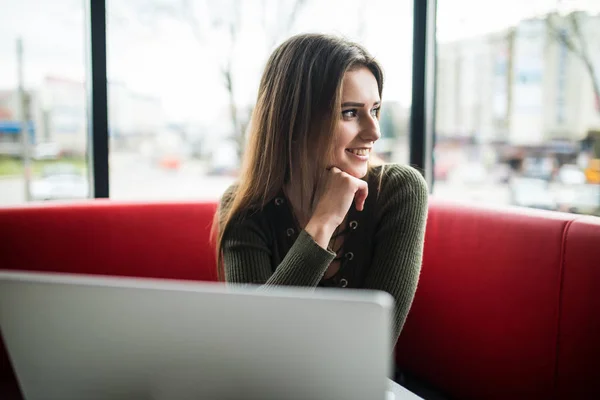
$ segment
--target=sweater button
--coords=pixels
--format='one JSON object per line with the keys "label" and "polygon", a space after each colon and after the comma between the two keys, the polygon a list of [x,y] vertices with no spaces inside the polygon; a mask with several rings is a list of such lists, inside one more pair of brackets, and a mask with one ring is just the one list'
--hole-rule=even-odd
{"label": "sweater button", "polygon": [[339,283],[339,286],[345,288],[343,287],[347,287],[348,283],[348,281],[344,278],[342,278]]}
{"label": "sweater button", "polygon": [[346,259],[349,260],[349,261],[353,259],[354,255],[352,252],[347,252],[345,255]]}
{"label": "sweater button", "polygon": [[293,232],[295,232],[293,228],[288,228],[286,231],[287,236],[290,237],[295,233]]}
{"label": "sweater button", "polygon": [[282,205],[284,203],[284,199],[280,197],[276,197],[278,198],[275,198],[275,204],[278,206]]}
{"label": "sweater button", "polygon": [[358,226],[358,222],[354,220],[349,223],[349,227],[353,230],[355,230]]}

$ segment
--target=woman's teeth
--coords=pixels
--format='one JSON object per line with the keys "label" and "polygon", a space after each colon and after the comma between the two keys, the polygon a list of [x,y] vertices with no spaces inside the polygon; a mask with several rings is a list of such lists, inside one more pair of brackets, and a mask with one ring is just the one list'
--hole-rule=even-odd
{"label": "woman's teeth", "polygon": [[369,153],[369,149],[348,149],[346,150],[356,155],[363,156],[367,156]]}

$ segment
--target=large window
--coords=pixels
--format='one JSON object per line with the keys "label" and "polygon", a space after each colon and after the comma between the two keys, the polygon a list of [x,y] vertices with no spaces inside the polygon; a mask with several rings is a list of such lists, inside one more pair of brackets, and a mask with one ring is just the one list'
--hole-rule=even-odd
{"label": "large window", "polygon": [[600,215],[600,3],[575,1],[553,2],[438,0],[437,49],[436,144],[434,150],[434,194],[440,197],[461,200],[470,200]]}
{"label": "large window", "polygon": [[386,73],[381,122],[383,138],[375,145],[379,155],[389,161],[408,163],[408,129],[411,93],[412,41],[412,0],[341,1],[295,0],[160,1],[111,0],[107,2],[107,31],[108,99],[110,154],[110,197],[114,199],[158,200],[165,199],[216,199],[236,177],[244,144],[244,132],[254,103],[262,69],[270,52],[290,35],[302,32],[324,32],[344,35],[365,45],[381,61]]}
{"label": "large window", "polygon": [[2,2],[0,6],[0,205],[20,204],[30,200],[79,199],[89,197],[86,157],[87,130],[85,83],[85,45],[84,2],[75,0],[62,0],[50,1],[23,0]]}
{"label": "large window", "polygon": [[[106,3],[110,187],[111,198],[136,200],[215,199],[236,178],[243,153],[245,130],[252,110],[262,69],[270,52],[287,37],[300,32],[323,32],[343,35],[364,44],[383,64],[387,76],[381,124],[383,136],[375,148],[385,161],[407,163],[411,91],[413,13],[411,0],[376,0],[372,1],[262,0],[193,1],[173,0],[111,0]],[[433,191],[437,197],[540,208],[588,214],[600,214],[600,5],[583,1],[545,2],[439,0],[437,14],[437,49]],[[77,199],[89,197],[86,156],[88,131],[85,76],[87,25],[85,21],[85,0],[36,1],[25,0],[1,7],[0,26],[0,205],[17,204],[32,200]]]}

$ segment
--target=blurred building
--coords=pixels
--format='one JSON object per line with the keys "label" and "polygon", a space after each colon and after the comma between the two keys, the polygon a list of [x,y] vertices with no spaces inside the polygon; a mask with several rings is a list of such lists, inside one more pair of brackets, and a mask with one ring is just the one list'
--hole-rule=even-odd
{"label": "blurred building", "polygon": [[[506,131],[500,128],[507,117],[507,85],[508,81],[506,64],[508,60],[508,34],[501,34],[470,38],[459,42],[439,44],[438,50],[436,116],[436,129],[438,136],[488,141],[506,135]],[[502,124],[497,127],[497,121]]]}
{"label": "blurred building", "polygon": [[29,139],[31,143],[35,143],[36,137],[40,134],[36,132],[36,128],[34,120],[42,117],[39,113],[40,111],[38,94],[34,92],[24,92],[24,102],[25,116],[21,115],[20,97],[17,91],[11,90],[0,90],[0,155],[5,155],[18,156],[21,152],[21,127],[24,119],[26,123],[29,134]]}
{"label": "blurred building", "polygon": [[[26,119],[29,123],[30,135],[30,142],[32,146],[43,143],[51,143],[56,144],[62,154],[83,155],[87,151],[88,133],[88,120],[86,90],[84,83],[59,77],[47,77],[35,91],[26,92]],[[165,117],[160,99],[132,92],[123,84],[109,83],[109,133],[113,149],[130,148],[137,148],[145,141],[159,135],[166,125]],[[21,151],[21,120],[18,91],[14,90],[0,91],[0,154],[20,155]]]}
{"label": "blurred building", "polygon": [[109,83],[108,91],[109,115],[109,132],[111,139],[111,144],[115,150],[138,150],[142,144],[150,140],[154,140],[166,127],[166,119],[160,99],[156,97],[136,93],[129,90],[125,84],[116,82],[114,83]]}
{"label": "blurred building", "polygon": [[[569,15],[556,18],[552,29],[545,19],[524,20],[518,25],[504,31],[450,43],[439,43],[438,48],[436,115],[436,130],[439,140],[453,138],[469,142],[482,143],[501,142],[516,146],[539,146],[550,143],[580,143],[591,131],[600,130],[600,105],[595,97],[591,77],[581,59],[556,38],[555,34],[568,34],[572,36],[572,32],[560,29],[568,24]],[[600,16],[580,12],[576,14],[588,53],[600,80]]]}
{"label": "blurred building", "polygon": [[37,129],[36,142],[47,142],[56,143],[63,153],[81,155],[85,153],[87,145],[87,119],[86,92],[84,83],[59,77],[47,77],[43,82],[39,90],[40,101],[39,108],[32,110],[37,115],[33,122]]}
{"label": "blurred building", "polygon": [[0,93],[0,154],[5,154],[15,155],[19,153],[20,149],[20,137],[19,135],[21,123],[19,113],[18,99],[17,92],[13,91],[2,90]]}

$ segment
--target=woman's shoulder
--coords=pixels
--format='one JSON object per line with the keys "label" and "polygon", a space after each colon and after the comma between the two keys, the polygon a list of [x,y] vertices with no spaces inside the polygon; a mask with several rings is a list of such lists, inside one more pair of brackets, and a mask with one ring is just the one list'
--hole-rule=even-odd
{"label": "woman's shoulder", "polygon": [[372,168],[369,174],[368,179],[369,186],[382,195],[386,194],[390,195],[398,191],[408,191],[421,196],[427,196],[428,192],[428,186],[422,174],[416,169],[408,165],[400,164],[384,164]]}
{"label": "woman's shoulder", "polygon": [[218,203],[219,209],[221,213],[226,212],[229,210],[235,197],[237,191],[238,185],[237,183],[234,183],[225,190],[220,198]]}
{"label": "woman's shoulder", "polygon": [[[238,193],[239,184],[236,182],[229,186],[223,193],[218,203],[218,209],[221,217],[224,217],[230,210]],[[249,206],[237,212],[232,218],[239,221],[249,219],[258,219],[264,215],[270,208],[268,203],[265,207]]]}
{"label": "woman's shoulder", "polygon": [[394,218],[393,215],[419,215],[423,216],[427,214],[429,191],[426,181],[420,172],[411,166],[398,164],[386,164],[372,169],[369,182],[369,197],[373,195],[375,196],[373,211],[376,219],[387,218]]}

